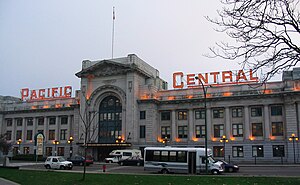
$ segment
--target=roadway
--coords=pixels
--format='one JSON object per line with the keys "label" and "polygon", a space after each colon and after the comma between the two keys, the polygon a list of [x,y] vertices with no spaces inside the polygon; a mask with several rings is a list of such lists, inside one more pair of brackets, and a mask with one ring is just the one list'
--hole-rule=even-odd
{"label": "roadway", "polygon": [[[290,176],[300,177],[300,165],[241,165],[239,172],[235,173],[224,173],[221,175],[230,176],[283,176],[292,177]],[[87,173],[118,173],[135,174],[155,174],[144,170],[143,166],[120,166],[117,164],[96,163],[86,167]],[[31,164],[20,165],[20,169],[27,170],[31,170],[48,171],[44,168],[43,163],[34,164],[33,163]],[[69,171],[76,172],[83,172],[83,166],[75,166]],[[103,171],[101,166],[106,165],[106,171],[104,172]],[[55,171],[60,171],[59,169]]]}

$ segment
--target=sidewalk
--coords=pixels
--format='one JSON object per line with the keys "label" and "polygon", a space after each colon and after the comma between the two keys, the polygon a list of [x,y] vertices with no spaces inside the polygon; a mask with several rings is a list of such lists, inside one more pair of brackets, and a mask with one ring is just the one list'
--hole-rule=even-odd
{"label": "sidewalk", "polygon": [[10,181],[6,179],[0,177],[0,185],[19,185],[19,184],[12,181]]}

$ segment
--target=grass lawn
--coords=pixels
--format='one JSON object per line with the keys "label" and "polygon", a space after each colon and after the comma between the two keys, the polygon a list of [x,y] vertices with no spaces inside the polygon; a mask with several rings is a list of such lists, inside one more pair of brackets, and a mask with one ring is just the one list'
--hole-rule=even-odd
{"label": "grass lawn", "polygon": [[184,184],[193,185],[263,185],[300,185],[300,177],[296,178],[270,177],[227,177],[223,175],[219,176],[209,176],[197,175],[193,176],[179,175],[163,175],[159,174],[155,175],[142,175],[108,174],[86,174],[86,180],[82,182],[82,173],[70,173],[54,171],[34,171],[0,168],[0,177],[11,180],[18,183],[26,185],[42,185],[46,184],[51,185],[79,185],[84,184],[91,185],[95,184],[100,185],[186,185]]}

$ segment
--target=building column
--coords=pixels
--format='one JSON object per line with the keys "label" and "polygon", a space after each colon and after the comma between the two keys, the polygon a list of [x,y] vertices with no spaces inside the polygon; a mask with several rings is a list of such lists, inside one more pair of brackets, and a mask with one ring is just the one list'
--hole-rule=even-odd
{"label": "building column", "polygon": [[210,141],[211,141],[212,137],[212,132],[213,132],[212,128],[213,130],[212,124],[211,113],[211,109],[209,108],[206,109],[206,115],[204,116],[207,116],[207,140]]}
{"label": "building column", "polygon": [[264,109],[263,113],[264,117],[264,128],[265,132],[264,134],[264,138],[268,140],[269,138],[270,140],[271,132],[270,134],[270,129],[271,125],[269,115],[269,109],[268,105],[264,105]]}
{"label": "building column", "polygon": [[36,117],[33,117],[33,129],[32,134],[33,132],[32,137],[33,137],[32,139],[34,142],[34,138],[37,133],[37,121]]}
{"label": "building column", "polygon": [[231,130],[230,115],[230,111],[229,107],[225,107],[225,131],[224,133],[229,140],[231,136],[230,132],[231,133],[230,129]]}
{"label": "building column", "polygon": [[60,136],[59,133],[60,124],[59,119],[61,117],[57,116],[56,115],[56,119],[55,124],[56,122],[55,129],[55,139],[59,141],[60,141],[60,137],[58,136]]}
{"label": "building column", "polygon": [[68,128],[69,132],[68,136],[69,135],[68,139],[69,139],[71,135],[74,139],[74,136],[72,132],[73,131],[72,126],[71,122],[72,124],[71,120],[71,117],[72,116],[68,115]]}
{"label": "building column", "polygon": [[45,115],[44,120],[44,129],[43,133],[45,138],[44,137],[45,141],[46,142],[47,142],[49,137],[48,130],[48,119]]}
{"label": "building column", "polygon": [[176,129],[177,131],[176,126],[176,111],[174,110],[172,110],[171,116],[172,116],[171,120],[172,118],[171,133],[172,141],[175,142],[176,140]]}
{"label": "building column", "polygon": [[244,116],[245,114],[244,119],[244,130],[243,128],[244,132],[244,139],[246,140],[250,138],[251,129],[250,122],[249,112],[249,108],[250,107],[246,106],[244,108]]}
{"label": "building column", "polygon": [[195,129],[194,125],[194,121],[193,117],[194,119],[193,113],[193,109],[190,109],[188,113],[188,138],[189,140],[193,140],[194,136],[195,138],[194,133],[194,127]]}
{"label": "building column", "polygon": [[16,120],[14,117],[12,120],[12,136],[11,141],[14,143],[16,143]]}
{"label": "building column", "polygon": [[26,119],[24,116],[22,119],[22,136],[21,140],[22,138],[22,143],[25,143],[26,139],[26,132],[25,134],[26,128]]}

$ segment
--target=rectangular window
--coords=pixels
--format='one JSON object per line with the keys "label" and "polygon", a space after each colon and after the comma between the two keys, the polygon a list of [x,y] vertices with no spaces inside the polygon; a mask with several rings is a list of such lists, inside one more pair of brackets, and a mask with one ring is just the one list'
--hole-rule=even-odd
{"label": "rectangular window", "polygon": [[223,146],[214,146],[213,149],[213,156],[216,157],[224,157],[224,151]]}
{"label": "rectangular window", "polygon": [[233,124],[232,127],[232,133],[234,137],[243,137],[243,124]]}
{"label": "rectangular window", "polygon": [[141,125],[140,128],[140,138],[145,138],[146,134],[146,126],[145,125]]}
{"label": "rectangular window", "polygon": [[49,130],[49,140],[55,140],[55,130]]}
{"label": "rectangular window", "polygon": [[233,157],[243,157],[244,156],[243,153],[243,146],[233,146],[232,149],[232,153]]}
{"label": "rectangular window", "polygon": [[213,118],[223,118],[224,116],[224,109],[214,109],[213,112]]}
{"label": "rectangular window", "polygon": [[32,126],[33,124],[33,118],[26,118],[27,126]]}
{"label": "rectangular window", "polygon": [[272,136],[283,136],[283,123],[281,122],[272,122]]}
{"label": "rectangular window", "polygon": [[11,127],[12,125],[12,119],[6,119],[6,125],[7,127]]}
{"label": "rectangular window", "polygon": [[243,117],[243,108],[232,108],[232,117],[235,118],[239,117]]}
{"label": "rectangular window", "polygon": [[6,140],[12,140],[12,131],[7,131],[6,134]]}
{"label": "rectangular window", "polygon": [[224,134],[224,125],[223,124],[221,125],[214,125],[214,136],[215,138],[222,137]]}
{"label": "rectangular window", "polygon": [[196,134],[195,132],[196,138],[204,138],[205,136],[205,125],[196,125],[195,130]]}
{"label": "rectangular window", "polygon": [[46,156],[52,156],[52,147],[46,147]]}
{"label": "rectangular window", "polygon": [[171,134],[170,136],[171,131],[170,126],[162,126],[161,129],[161,138],[171,138]]}
{"label": "rectangular window", "polygon": [[22,118],[18,118],[16,119],[17,125],[18,126],[22,126],[22,120],[23,122]]}
{"label": "rectangular window", "polygon": [[38,130],[38,133],[43,133],[43,130]]}
{"label": "rectangular window", "polygon": [[251,109],[251,116],[254,117],[261,117],[262,115],[262,107],[254,107],[252,108]]}
{"label": "rectangular window", "polygon": [[68,123],[68,116],[62,116],[61,119],[61,125],[67,125]]}
{"label": "rectangular window", "polygon": [[146,119],[146,111],[140,111],[140,119],[142,120]]}
{"label": "rectangular window", "polygon": [[178,126],[178,138],[187,138],[187,133],[188,127],[186,126]]}
{"label": "rectangular window", "polygon": [[262,123],[252,123],[252,136],[263,136],[263,128]]}
{"label": "rectangular window", "polygon": [[284,145],[273,145],[273,157],[284,157],[285,155],[284,149]]}
{"label": "rectangular window", "polygon": [[178,111],[178,120],[187,120],[187,111]]}
{"label": "rectangular window", "polygon": [[21,139],[22,139],[22,130],[17,130],[16,135],[16,140]]}
{"label": "rectangular window", "polygon": [[195,113],[195,119],[205,119],[205,110],[196,110]]}
{"label": "rectangular window", "polygon": [[162,112],[161,113],[161,119],[162,121],[166,120],[170,120],[171,116],[171,112],[169,111],[164,111]]}
{"label": "rectangular window", "polygon": [[23,149],[23,153],[26,155],[28,155],[30,152],[30,148],[28,147],[24,147]]}
{"label": "rectangular window", "polygon": [[32,130],[27,130],[26,139],[27,140],[32,140],[33,132]]}
{"label": "rectangular window", "polygon": [[39,126],[44,125],[44,117],[39,117],[38,120],[38,124]]}
{"label": "rectangular window", "polygon": [[54,117],[50,117],[49,120],[49,125],[55,125],[56,123],[56,118]]}
{"label": "rectangular window", "polygon": [[281,116],[282,114],[282,106],[280,105],[273,105],[275,106],[271,106],[271,116]]}
{"label": "rectangular window", "polygon": [[65,152],[64,151],[64,147],[58,147],[58,156],[64,156]]}
{"label": "rectangular window", "polygon": [[263,145],[258,145],[256,146],[252,146],[252,156],[255,157],[255,156],[258,157],[264,157],[264,154]]}
{"label": "rectangular window", "polygon": [[67,129],[61,129],[60,132],[60,140],[67,140]]}

